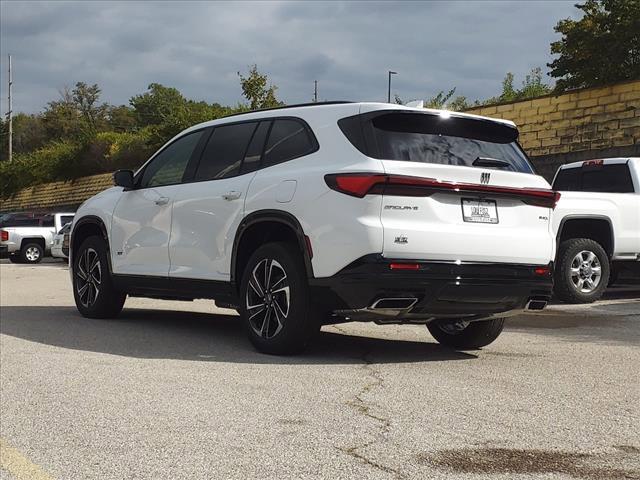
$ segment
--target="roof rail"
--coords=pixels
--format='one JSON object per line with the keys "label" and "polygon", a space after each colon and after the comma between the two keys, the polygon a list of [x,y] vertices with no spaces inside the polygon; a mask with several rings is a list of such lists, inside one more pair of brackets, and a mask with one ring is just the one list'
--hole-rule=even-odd
{"label": "roof rail", "polygon": [[275,107],[263,108],[230,114],[219,118],[225,118],[252,113],[260,112],[293,108],[302,107],[306,107],[326,105],[349,104],[355,102],[349,101],[324,101],[322,102],[315,102],[286,105]]}

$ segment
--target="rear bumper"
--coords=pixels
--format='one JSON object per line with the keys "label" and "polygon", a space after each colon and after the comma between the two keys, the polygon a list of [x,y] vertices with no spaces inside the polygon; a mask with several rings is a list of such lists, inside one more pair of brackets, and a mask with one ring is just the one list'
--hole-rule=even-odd
{"label": "rear bumper", "polygon": [[[543,266],[495,263],[477,263],[413,261],[403,260],[397,262],[417,264],[417,270],[391,270],[389,265],[396,262],[377,255],[366,255],[331,277],[310,280],[314,300],[323,308],[330,310],[338,315],[354,319],[384,321],[428,321],[438,318],[466,318],[470,320],[490,318],[499,314],[523,311],[531,300],[549,301],[552,293],[552,271],[545,275],[536,274],[535,269]],[[405,299],[397,302],[389,301],[380,302],[381,299]]]}

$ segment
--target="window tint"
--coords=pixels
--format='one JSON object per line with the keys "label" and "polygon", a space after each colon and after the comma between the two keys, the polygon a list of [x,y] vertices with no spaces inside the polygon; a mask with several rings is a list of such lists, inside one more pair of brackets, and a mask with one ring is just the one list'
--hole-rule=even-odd
{"label": "window tint", "polygon": [[214,130],[203,152],[195,177],[197,181],[218,179],[233,176],[239,174],[241,164],[253,133],[257,126],[257,122],[252,122],[216,127]]}
{"label": "window tint", "polygon": [[560,170],[557,175],[554,182],[553,187],[554,190],[563,191],[578,191],[580,188],[580,177],[582,172],[580,168],[572,168],[568,169]]}
{"label": "window tint", "polygon": [[526,156],[516,142],[517,130],[509,126],[491,122],[472,119],[451,117],[443,120],[440,116],[420,114],[392,113],[376,117],[371,120],[375,140],[378,150],[376,156],[381,159],[466,166],[471,166],[479,158],[494,159],[509,163],[507,169],[519,172],[534,173]]}
{"label": "window tint", "polygon": [[42,226],[45,227],[54,227],[54,217],[52,216],[47,215],[42,218]]}
{"label": "window tint", "polygon": [[73,220],[74,216],[69,215],[65,215],[60,217],[60,221],[62,225],[65,225],[71,223]]}
{"label": "window tint", "polygon": [[253,172],[259,168],[262,152],[271,123],[270,121],[262,121],[255,131],[245,155],[243,164],[241,168],[243,173]]}
{"label": "window tint", "polygon": [[9,215],[3,218],[2,222],[0,223],[0,227],[22,226],[27,227],[35,227],[40,226],[41,217],[36,217],[25,215],[21,215]]}
{"label": "window tint", "polygon": [[585,166],[581,168],[574,168],[562,170],[559,172],[553,186],[554,189],[561,191],[578,191],[612,193],[634,193],[634,188],[628,166],[625,164],[613,164],[605,165]]}
{"label": "window tint", "polygon": [[180,138],[171,144],[158,154],[144,170],[140,184],[141,187],[150,187],[174,184],[180,183],[190,158],[204,131],[197,131]]}
{"label": "window tint", "polygon": [[279,119],[274,121],[264,153],[263,166],[269,166],[284,162],[310,153],[315,150],[315,145],[308,131],[304,124],[298,121],[289,119]]}
{"label": "window tint", "polygon": [[593,168],[587,167],[583,168],[582,185],[581,191],[594,192],[625,193],[633,193],[634,189],[628,166],[625,164],[612,164]]}

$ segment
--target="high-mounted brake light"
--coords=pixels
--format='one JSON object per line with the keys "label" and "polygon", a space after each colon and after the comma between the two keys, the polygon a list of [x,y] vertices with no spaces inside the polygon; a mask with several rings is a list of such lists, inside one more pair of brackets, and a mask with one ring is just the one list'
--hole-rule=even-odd
{"label": "high-mounted brake light", "polygon": [[516,198],[528,204],[548,208],[555,208],[560,197],[560,193],[547,189],[510,187],[478,184],[449,182],[428,178],[399,175],[375,173],[344,173],[325,175],[325,181],[330,188],[345,194],[361,198],[369,194],[381,194],[399,196],[411,196],[420,197],[429,196],[435,193],[445,191],[469,193],[494,197]]}
{"label": "high-mounted brake light", "polygon": [[8,231],[0,230],[0,241],[8,241],[9,237],[9,233]]}
{"label": "high-mounted brake light", "polygon": [[602,159],[597,159],[593,160],[590,160],[583,162],[582,166],[584,167],[591,166],[600,166],[604,165],[604,160]]}

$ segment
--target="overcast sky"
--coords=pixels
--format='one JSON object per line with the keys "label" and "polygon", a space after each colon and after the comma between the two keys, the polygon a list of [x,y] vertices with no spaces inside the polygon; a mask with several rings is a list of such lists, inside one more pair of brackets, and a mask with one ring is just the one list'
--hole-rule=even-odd
{"label": "overcast sky", "polygon": [[549,43],[559,37],[552,29],[559,19],[577,16],[573,1],[491,2],[480,1],[383,3],[373,2],[153,2],[7,2],[0,2],[0,32],[2,112],[6,111],[7,53],[13,56],[14,84],[14,111],[36,112],[58,96],[58,90],[79,81],[99,84],[103,91],[103,101],[124,105],[132,95],[143,92],[152,81],[176,87],[188,98],[232,105],[242,100],[237,73],[254,63],[279,87],[278,97],[288,103],[312,101],[313,81],[318,79],[320,100],[386,100],[388,69],[399,72],[393,79],[393,91],[405,100],[426,98],[453,87],[473,101],[499,94],[502,79],[507,71],[515,73],[517,85],[532,67],[541,66],[546,73],[546,63],[550,61]]}

